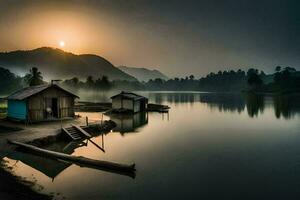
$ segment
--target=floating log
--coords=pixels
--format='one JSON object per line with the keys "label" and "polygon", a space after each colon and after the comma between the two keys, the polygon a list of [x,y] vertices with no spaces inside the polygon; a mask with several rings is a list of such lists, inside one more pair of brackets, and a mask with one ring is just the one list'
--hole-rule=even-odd
{"label": "floating log", "polygon": [[105,161],[97,160],[92,159],[81,156],[74,156],[58,152],[48,150],[44,149],[31,145],[15,141],[12,141],[8,140],[8,143],[13,144],[32,152],[33,153],[50,158],[71,162],[83,167],[87,167],[104,170],[106,171],[113,172],[125,175],[127,175],[133,178],[135,177],[135,164],[128,165]]}

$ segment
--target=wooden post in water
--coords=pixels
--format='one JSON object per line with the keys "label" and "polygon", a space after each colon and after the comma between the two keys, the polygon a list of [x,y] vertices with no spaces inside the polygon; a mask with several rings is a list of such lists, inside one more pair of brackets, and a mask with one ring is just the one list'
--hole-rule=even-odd
{"label": "wooden post in water", "polygon": [[89,125],[88,120],[88,116],[86,116],[86,126],[88,126]]}
{"label": "wooden post in water", "polygon": [[102,147],[104,150],[104,133],[102,133]]}
{"label": "wooden post in water", "polygon": [[61,126],[61,130],[63,127],[62,122],[62,118],[60,118],[61,120],[60,119],[61,124],[60,122]]}

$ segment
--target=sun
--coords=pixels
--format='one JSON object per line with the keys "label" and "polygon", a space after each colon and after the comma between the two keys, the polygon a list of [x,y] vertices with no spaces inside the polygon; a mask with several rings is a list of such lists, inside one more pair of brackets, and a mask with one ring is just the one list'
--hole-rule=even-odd
{"label": "sun", "polygon": [[65,45],[65,43],[62,39],[60,42],[59,40],[59,45],[60,47],[64,47]]}

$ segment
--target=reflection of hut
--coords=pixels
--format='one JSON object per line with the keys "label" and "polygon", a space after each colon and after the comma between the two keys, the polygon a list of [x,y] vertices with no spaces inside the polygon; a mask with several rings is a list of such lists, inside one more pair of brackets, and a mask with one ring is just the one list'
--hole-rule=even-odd
{"label": "reflection of hut", "polygon": [[45,120],[61,118],[74,117],[74,100],[77,96],[67,91],[55,84],[46,84],[48,85],[43,85],[28,87],[18,91],[14,93],[8,97],[8,117],[13,119],[22,120],[27,120],[32,122],[37,121],[41,121]]}
{"label": "reflection of hut", "polygon": [[133,115],[114,115],[110,116],[110,119],[114,121],[116,123],[116,127],[112,130],[122,133],[133,132],[136,131],[134,130],[148,123],[148,114],[145,112],[140,112]]}
{"label": "reflection of hut", "polygon": [[147,98],[133,93],[127,92],[121,92],[121,93],[111,97],[112,101],[112,108],[115,110],[120,110],[122,109],[131,111],[135,113],[137,112],[144,111],[146,110],[148,102],[148,100]]}

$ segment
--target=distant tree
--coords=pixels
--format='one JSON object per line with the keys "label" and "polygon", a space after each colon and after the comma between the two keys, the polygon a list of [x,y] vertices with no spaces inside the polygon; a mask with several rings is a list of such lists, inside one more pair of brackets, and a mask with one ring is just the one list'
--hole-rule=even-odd
{"label": "distant tree", "polygon": [[79,79],[76,77],[75,77],[71,79],[72,83],[72,84],[76,86],[79,82]]}
{"label": "distant tree", "polygon": [[247,75],[249,77],[253,74],[259,75],[258,74],[258,70],[253,68],[250,68],[249,70],[248,68]]}
{"label": "distant tree", "polygon": [[95,85],[97,89],[102,89],[106,90],[110,89],[111,85],[111,84],[107,76],[102,76],[102,78],[98,78],[95,82]]}
{"label": "distant tree", "polygon": [[280,72],[281,70],[281,66],[276,66],[275,68],[275,72]]}
{"label": "distant tree", "polygon": [[37,69],[39,68],[34,67],[30,69],[30,73],[26,74],[25,76],[25,80],[29,86],[34,86],[43,84],[43,78],[41,72]]}
{"label": "distant tree", "polygon": [[293,73],[294,72],[296,72],[296,69],[292,67],[285,67],[285,70]]}
{"label": "distant tree", "polygon": [[258,87],[262,85],[263,83],[263,82],[259,75],[258,74],[258,70],[254,69],[249,69],[247,73],[248,78],[247,81],[250,86]]}
{"label": "distant tree", "polygon": [[92,76],[88,76],[86,80],[86,84],[88,88],[93,88],[95,84],[94,80]]}
{"label": "distant tree", "polygon": [[262,70],[261,69],[259,76],[262,78],[264,78],[266,75],[264,71]]}
{"label": "distant tree", "polygon": [[289,69],[285,68],[282,72],[281,75],[281,79],[280,77],[282,85],[286,85],[285,86],[289,85],[289,83],[291,80],[291,71],[290,73]]}
{"label": "distant tree", "polygon": [[281,86],[285,86],[288,85],[291,80],[291,72],[294,72],[294,70],[297,71],[293,68],[287,67],[285,69],[279,72],[276,72],[273,79],[274,79],[274,83]]}
{"label": "distant tree", "polygon": [[190,75],[189,78],[190,80],[194,80],[194,75]]}

